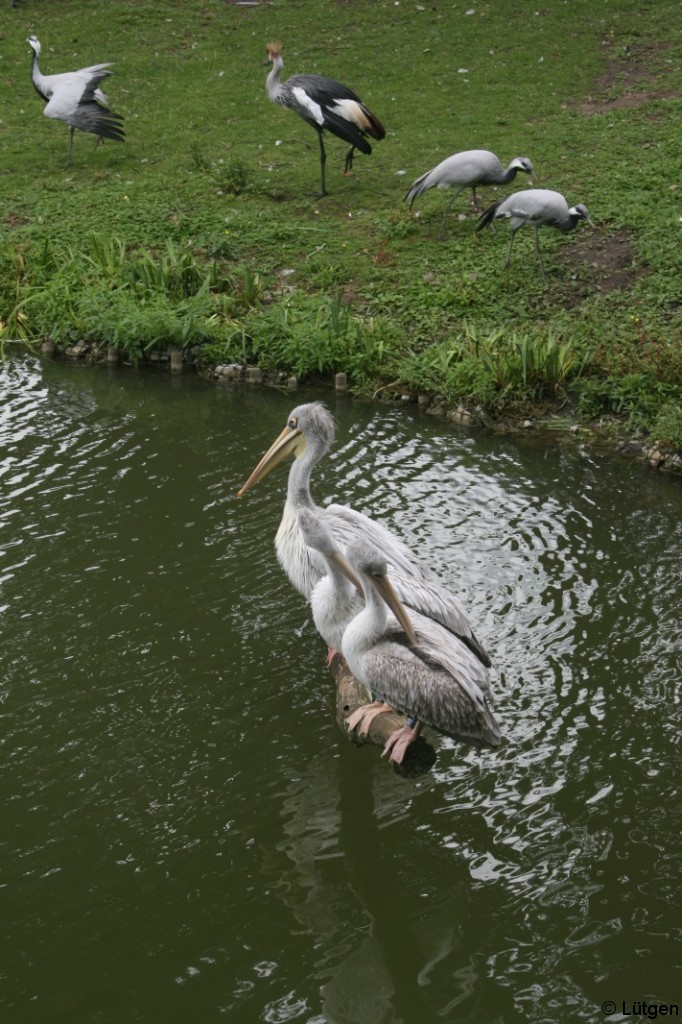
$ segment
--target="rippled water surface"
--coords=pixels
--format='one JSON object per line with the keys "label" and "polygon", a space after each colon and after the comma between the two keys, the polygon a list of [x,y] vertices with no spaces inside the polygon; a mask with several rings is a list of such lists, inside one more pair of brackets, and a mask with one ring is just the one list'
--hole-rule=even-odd
{"label": "rippled water surface", "polygon": [[284,497],[285,467],[239,501],[235,492],[303,396],[229,390],[190,378],[45,364],[28,357],[0,368],[0,723],[2,766],[0,1007],[7,1022],[306,1022],[310,1024],[410,1024],[626,1020],[634,1002],[680,1004],[680,703],[681,483],[571,444],[467,434],[411,411],[328,399],[338,421],[336,445],[315,478],[316,498],[342,500],[389,522],[464,599],[494,662],[493,687],[505,745],[482,756],[436,736],[437,766],[420,780],[401,780],[372,748],[354,749],[335,726],[325,648],[302,601],[276,565],[272,544]]}

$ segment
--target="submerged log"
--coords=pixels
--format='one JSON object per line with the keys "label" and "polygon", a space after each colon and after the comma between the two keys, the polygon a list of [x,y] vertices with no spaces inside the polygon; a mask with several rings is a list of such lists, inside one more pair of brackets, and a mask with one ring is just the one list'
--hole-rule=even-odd
{"label": "submerged log", "polygon": [[[343,657],[337,652],[332,660],[330,667],[336,686],[336,715],[338,724],[346,736],[356,745],[371,744],[383,747],[390,735],[406,724],[406,717],[396,712],[388,712],[378,715],[371,723],[366,736],[361,736],[356,728],[350,733],[346,726],[346,720],[357,708],[372,702],[372,697],[365,687],[351,673]],[[421,735],[408,747],[403,763],[393,767],[396,773],[405,777],[414,777],[427,773],[433,766],[436,759],[436,751]]]}

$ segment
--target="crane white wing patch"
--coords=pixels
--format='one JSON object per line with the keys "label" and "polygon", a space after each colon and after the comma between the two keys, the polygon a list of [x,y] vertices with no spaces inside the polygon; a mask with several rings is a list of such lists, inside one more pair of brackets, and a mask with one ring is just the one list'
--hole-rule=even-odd
{"label": "crane white wing patch", "polygon": [[321,108],[306,92],[302,87],[294,87],[292,91],[298,105],[309,113],[315,122],[320,125],[324,125],[324,116]]}
{"label": "crane white wing patch", "polygon": [[369,122],[363,112],[361,107],[356,101],[348,99],[335,99],[334,106],[330,106],[330,111],[346,120],[359,126],[363,130],[369,128]]}

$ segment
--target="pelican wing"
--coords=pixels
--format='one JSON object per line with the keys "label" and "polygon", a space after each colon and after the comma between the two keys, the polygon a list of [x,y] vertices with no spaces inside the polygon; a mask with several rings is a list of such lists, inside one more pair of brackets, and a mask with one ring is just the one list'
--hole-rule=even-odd
{"label": "pelican wing", "polygon": [[473,699],[468,689],[446,672],[425,663],[420,657],[418,651],[411,651],[391,640],[377,645],[364,655],[362,660],[363,680],[374,692],[398,710],[450,736],[480,745],[497,746],[500,740],[500,732],[483,695],[479,693],[477,699]]}
{"label": "pelican wing", "polygon": [[445,630],[459,638],[475,656],[483,666],[489,667],[491,663],[488,654],[474,633],[464,607],[459,599],[440,584],[406,575],[395,570],[390,573],[392,582],[402,603],[412,611],[416,612],[442,626]]}
{"label": "pelican wing", "polygon": [[345,550],[359,534],[382,553],[390,565],[391,570],[396,570],[408,576],[414,576],[420,579],[426,579],[426,573],[418,561],[404,544],[392,535],[390,531],[380,523],[375,521],[347,506],[333,503],[319,510],[326,524],[331,530],[336,542]]}
{"label": "pelican wing", "polygon": [[[345,550],[360,535],[381,552],[390,564],[389,574],[401,601],[412,612],[416,612],[437,623],[461,640],[473,653],[482,665],[490,667],[489,656],[473,631],[462,603],[444,587],[427,579],[425,571],[406,546],[392,535],[383,525],[370,519],[346,505],[332,504],[320,510],[322,518],[333,534],[335,542]],[[325,572],[323,560],[315,550],[306,549],[316,572]]]}
{"label": "pelican wing", "polygon": [[444,670],[458,680],[473,700],[478,701],[482,695],[486,699],[491,694],[487,667],[459,636],[446,629],[438,622],[426,616],[412,612],[410,617],[417,641],[419,655],[427,664]]}

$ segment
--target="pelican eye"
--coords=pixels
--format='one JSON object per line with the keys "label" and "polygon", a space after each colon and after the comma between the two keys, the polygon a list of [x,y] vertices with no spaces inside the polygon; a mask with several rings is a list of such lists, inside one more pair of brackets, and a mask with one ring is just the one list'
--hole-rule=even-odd
{"label": "pelican eye", "polygon": [[297,428],[298,424],[298,421],[296,417],[291,417],[288,423],[289,428],[293,430]]}

